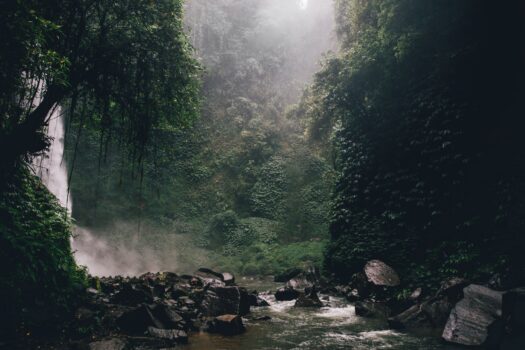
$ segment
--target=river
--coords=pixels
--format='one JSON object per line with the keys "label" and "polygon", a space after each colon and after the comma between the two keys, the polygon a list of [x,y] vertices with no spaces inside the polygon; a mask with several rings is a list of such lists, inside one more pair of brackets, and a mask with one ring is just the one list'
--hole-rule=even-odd
{"label": "river", "polygon": [[[276,301],[272,294],[261,294],[272,306],[259,308],[252,308],[252,312],[244,319],[247,330],[243,335],[228,337],[201,332],[190,335],[189,344],[180,348],[186,350],[234,350],[307,349],[340,349],[369,350],[380,349],[403,350],[455,350],[459,348],[443,343],[438,337],[422,334],[415,335],[389,330],[386,322],[362,317],[356,316],[354,306],[341,298],[321,295],[324,302],[327,306],[320,309],[293,308],[294,301]],[[242,279],[237,283],[250,289],[262,290],[274,290],[283,285],[263,280]],[[253,319],[263,316],[270,316],[272,320],[258,321]]]}

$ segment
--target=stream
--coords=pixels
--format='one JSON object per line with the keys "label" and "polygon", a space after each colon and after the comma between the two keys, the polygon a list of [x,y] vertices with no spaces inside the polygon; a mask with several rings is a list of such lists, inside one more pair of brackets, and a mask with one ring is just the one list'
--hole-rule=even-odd
{"label": "stream", "polygon": [[[284,349],[346,349],[365,350],[382,349],[405,350],[451,350],[459,348],[441,342],[439,337],[423,334],[413,335],[390,330],[384,321],[356,316],[354,306],[342,298],[320,295],[324,303],[329,305],[320,309],[293,308],[295,301],[276,301],[273,294],[261,294],[261,296],[270,303],[271,307],[252,308],[252,312],[244,320],[247,330],[242,336],[228,337],[201,332],[190,335],[189,344],[180,348],[186,350],[208,350],[212,349],[221,350],[251,349],[255,350]],[[259,291],[274,290],[283,285],[265,280],[254,280],[243,278],[237,284],[246,287],[250,290],[255,289]],[[264,316],[270,316],[272,320],[258,321],[254,319]]]}

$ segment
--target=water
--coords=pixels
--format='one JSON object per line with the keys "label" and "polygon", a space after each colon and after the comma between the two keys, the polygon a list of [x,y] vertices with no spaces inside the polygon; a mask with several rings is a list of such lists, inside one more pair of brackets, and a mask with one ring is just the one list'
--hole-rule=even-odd
{"label": "water", "polygon": [[68,189],[68,174],[66,164],[64,157],[64,138],[65,132],[63,118],[60,106],[56,106],[52,111],[49,120],[47,134],[52,140],[50,147],[45,156],[36,158],[33,164],[36,170],[36,173],[41,179],[51,193],[55,195],[61,205],[68,210],[70,214],[72,210],[72,203]]}
{"label": "water", "polygon": [[[356,316],[354,307],[341,298],[329,297],[329,301],[322,301],[330,305],[319,309],[293,308],[295,301],[277,302],[272,294],[260,295],[269,302],[272,306],[261,308],[253,308],[251,315],[244,319],[248,330],[242,335],[231,337],[202,333],[190,335],[189,344],[180,348],[186,350],[205,350],[213,349],[222,350],[251,349],[255,350],[286,349],[342,349],[367,350],[382,349],[405,350],[450,350],[458,348],[442,343],[438,337],[425,335],[410,335],[388,329],[386,322],[378,320],[364,318]],[[239,284],[250,287],[257,287],[258,282],[241,280]],[[267,321],[256,321],[252,319],[261,316],[269,316],[273,319]],[[268,286],[268,281],[262,281],[261,285]],[[277,288],[279,284],[274,284],[273,289]]]}

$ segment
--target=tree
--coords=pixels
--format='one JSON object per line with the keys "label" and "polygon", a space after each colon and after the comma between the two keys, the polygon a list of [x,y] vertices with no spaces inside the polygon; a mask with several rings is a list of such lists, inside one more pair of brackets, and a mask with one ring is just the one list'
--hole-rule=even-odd
{"label": "tree", "polygon": [[118,127],[118,136],[124,141],[137,147],[140,155],[153,129],[185,125],[195,117],[198,111],[198,82],[199,66],[192,56],[192,48],[187,42],[182,23],[182,0],[134,1],[81,0],[77,1],[34,1],[0,1],[0,31],[4,34],[0,47],[1,62],[0,71],[2,83],[0,94],[0,146],[2,150],[2,165],[9,165],[21,157],[39,152],[46,148],[46,138],[43,131],[53,108],[67,102],[71,116],[81,101],[86,101],[92,112],[89,116],[95,119],[101,129],[109,131],[101,138],[111,138],[110,127]]}
{"label": "tree", "polygon": [[513,0],[508,6],[500,7],[481,1],[379,1],[339,0],[338,5],[338,31],[343,48],[339,57],[330,60],[318,75],[312,91],[316,96],[311,135],[316,135],[317,128],[329,125],[341,125],[337,133],[339,177],[330,231],[332,240],[326,255],[327,267],[342,278],[349,278],[370,258],[380,258],[406,271],[407,279],[417,278],[413,263],[432,273],[436,280],[444,274],[479,274],[504,270],[512,259],[516,268],[524,267],[519,252],[524,247],[521,232],[524,226],[517,208],[523,208],[525,203],[523,138],[518,131],[523,129],[523,105],[524,49],[523,4]]}

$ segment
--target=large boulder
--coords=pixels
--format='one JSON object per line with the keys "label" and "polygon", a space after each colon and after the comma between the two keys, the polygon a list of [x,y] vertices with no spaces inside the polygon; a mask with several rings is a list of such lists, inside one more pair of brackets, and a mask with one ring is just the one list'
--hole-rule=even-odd
{"label": "large boulder", "polygon": [[369,282],[376,286],[381,286],[394,287],[400,285],[400,279],[398,275],[395,270],[388,265],[383,262],[379,260],[372,260],[367,262],[364,268],[364,272]]}
{"label": "large boulder", "polygon": [[184,325],[184,320],[173,308],[165,305],[142,305],[140,306],[125,312],[118,318],[116,320],[117,326],[125,333],[131,335],[138,335],[142,334],[150,327],[162,329],[182,329]]}
{"label": "large boulder", "polygon": [[249,297],[246,289],[234,286],[211,286],[205,291],[201,305],[201,311],[206,316],[217,316],[226,314],[243,315],[249,313],[250,303]]}
{"label": "large boulder", "polygon": [[449,342],[469,346],[484,346],[491,347],[500,343],[503,335],[504,325],[501,318],[502,314],[502,305],[503,293],[488,288],[483,286],[471,284],[463,290],[463,299],[458,302],[453,309],[449,317],[442,335],[443,339]]}
{"label": "large boulder", "polygon": [[290,287],[283,287],[285,288],[281,288],[276,291],[275,296],[276,300],[281,301],[288,301],[296,299],[300,296],[300,292]]}
{"label": "large boulder", "polygon": [[224,335],[231,336],[243,333],[245,330],[242,320],[241,316],[228,314],[216,317],[208,323],[208,332],[214,333],[218,333]]}

